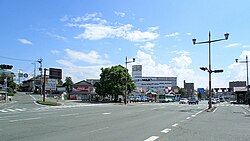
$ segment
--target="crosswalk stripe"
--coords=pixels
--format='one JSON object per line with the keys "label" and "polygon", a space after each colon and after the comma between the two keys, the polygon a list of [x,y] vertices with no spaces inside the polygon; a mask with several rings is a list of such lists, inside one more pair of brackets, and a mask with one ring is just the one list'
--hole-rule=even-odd
{"label": "crosswalk stripe", "polygon": [[16,110],[10,109],[5,109],[12,112],[14,112]]}
{"label": "crosswalk stripe", "polygon": [[25,108],[21,109],[18,108],[14,110],[18,111],[25,111]]}
{"label": "crosswalk stripe", "polygon": [[0,111],[4,113],[8,112],[9,111],[1,110]]}

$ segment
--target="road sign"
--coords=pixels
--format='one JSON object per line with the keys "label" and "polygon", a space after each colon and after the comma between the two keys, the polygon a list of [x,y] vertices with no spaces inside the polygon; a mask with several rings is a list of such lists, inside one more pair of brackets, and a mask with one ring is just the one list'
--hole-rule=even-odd
{"label": "road sign", "polygon": [[24,73],[23,76],[24,78],[28,78],[28,74],[26,73]]}
{"label": "road sign", "polygon": [[56,90],[56,79],[48,79],[48,83],[46,84],[45,85],[45,90]]}
{"label": "road sign", "polygon": [[205,90],[204,88],[198,88],[198,92],[202,93],[206,91]]}

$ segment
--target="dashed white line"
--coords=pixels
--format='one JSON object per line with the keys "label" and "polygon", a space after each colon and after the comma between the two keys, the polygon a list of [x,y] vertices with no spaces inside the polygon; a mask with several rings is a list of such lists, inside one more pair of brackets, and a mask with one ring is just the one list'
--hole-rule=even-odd
{"label": "dashed white line", "polygon": [[159,138],[159,136],[152,136],[147,139],[143,141],[153,141]]}
{"label": "dashed white line", "polygon": [[191,118],[189,117],[185,118],[188,120]]}
{"label": "dashed white line", "polygon": [[213,112],[214,114],[217,110],[217,107]]}
{"label": "dashed white line", "polygon": [[26,121],[33,120],[41,119],[41,117],[38,117],[34,118],[30,118],[24,119],[10,120],[10,122]]}
{"label": "dashed white line", "polygon": [[179,124],[177,123],[176,123],[171,126],[175,127]]}
{"label": "dashed white line", "polygon": [[195,117],[197,115],[192,115],[190,116]]}
{"label": "dashed white line", "polygon": [[63,117],[69,116],[72,116],[79,115],[79,113],[75,113],[73,114],[69,114],[59,115]]}
{"label": "dashed white line", "polygon": [[165,133],[167,133],[172,130],[168,128],[165,129],[160,132]]}
{"label": "dashed white line", "polygon": [[104,115],[108,115],[112,113],[110,113],[101,113]]}

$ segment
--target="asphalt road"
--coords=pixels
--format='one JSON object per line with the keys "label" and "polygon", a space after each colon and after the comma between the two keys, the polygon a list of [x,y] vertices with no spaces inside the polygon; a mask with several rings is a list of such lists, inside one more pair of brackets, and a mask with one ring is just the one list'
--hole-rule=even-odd
{"label": "asphalt road", "polygon": [[[55,140],[66,141],[70,140],[75,141],[134,141],[152,141],[156,140],[173,141],[184,140],[188,141],[201,140],[207,141],[214,140],[246,140],[250,139],[249,133],[250,129],[248,111],[242,108],[247,106],[242,106],[226,104],[217,105],[218,108],[213,112],[204,112],[207,106],[205,101],[198,105],[181,105],[177,103],[168,103],[164,104],[158,103],[147,103],[122,105],[118,104],[99,104],[77,103],[68,103],[63,106],[56,107],[42,106],[34,104],[32,99],[29,95],[18,98],[16,102],[0,105],[0,141],[50,141]],[[25,105],[21,104],[22,98],[27,100]],[[26,109],[22,110],[14,110],[23,108],[23,105]]]}

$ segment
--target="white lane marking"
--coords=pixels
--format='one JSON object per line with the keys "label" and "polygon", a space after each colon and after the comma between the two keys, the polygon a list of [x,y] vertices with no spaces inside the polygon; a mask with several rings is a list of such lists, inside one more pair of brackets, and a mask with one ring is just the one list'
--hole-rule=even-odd
{"label": "white lane marking", "polygon": [[167,133],[172,130],[168,128],[165,129],[160,132],[165,133]]}
{"label": "white lane marking", "polygon": [[185,118],[188,120],[191,118],[189,117]]}
{"label": "white lane marking", "polygon": [[153,141],[159,138],[158,136],[152,136],[147,139],[143,141]]}
{"label": "white lane marking", "polygon": [[14,112],[16,110],[10,109],[5,109],[12,112]]}
{"label": "white lane marking", "polygon": [[32,99],[36,101],[36,98],[34,96],[30,95],[32,98]]}
{"label": "white lane marking", "polygon": [[41,117],[38,117],[34,118],[30,118],[24,119],[10,120],[10,122],[26,121],[33,120],[41,119]]}
{"label": "white lane marking", "polygon": [[192,115],[190,116],[195,117],[197,115]]}
{"label": "white lane marking", "polygon": [[0,110],[0,111],[4,113],[9,112],[5,110]]}
{"label": "white lane marking", "polygon": [[176,123],[171,126],[175,127],[179,124],[177,123]]}
{"label": "white lane marking", "polygon": [[18,108],[14,110],[19,111],[25,111],[26,109],[27,108],[23,108],[21,109]]}
{"label": "white lane marking", "polygon": [[73,114],[68,114],[60,115],[61,117],[72,116],[79,115],[79,113],[75,113]]}
{"label": "white lane marking", "polygon": [[104,115],[108,115],[112,113],[110,113],[101,113]]}
{"label": "white lane marking", "polygon": [[91,133],[101,131],[109,128],[110,127],[105,127],[103,128],[102,128],[94,130],[87,132],[85,133]]}
{"label": "white lane marking", "polygon": [[214,114],[217,110],[217,107],[213,112]]}
{"label": "white lane marking", "polygon": [[203,112],[205,110],[202,110],[198,112],[194,115],[197,115]]}

